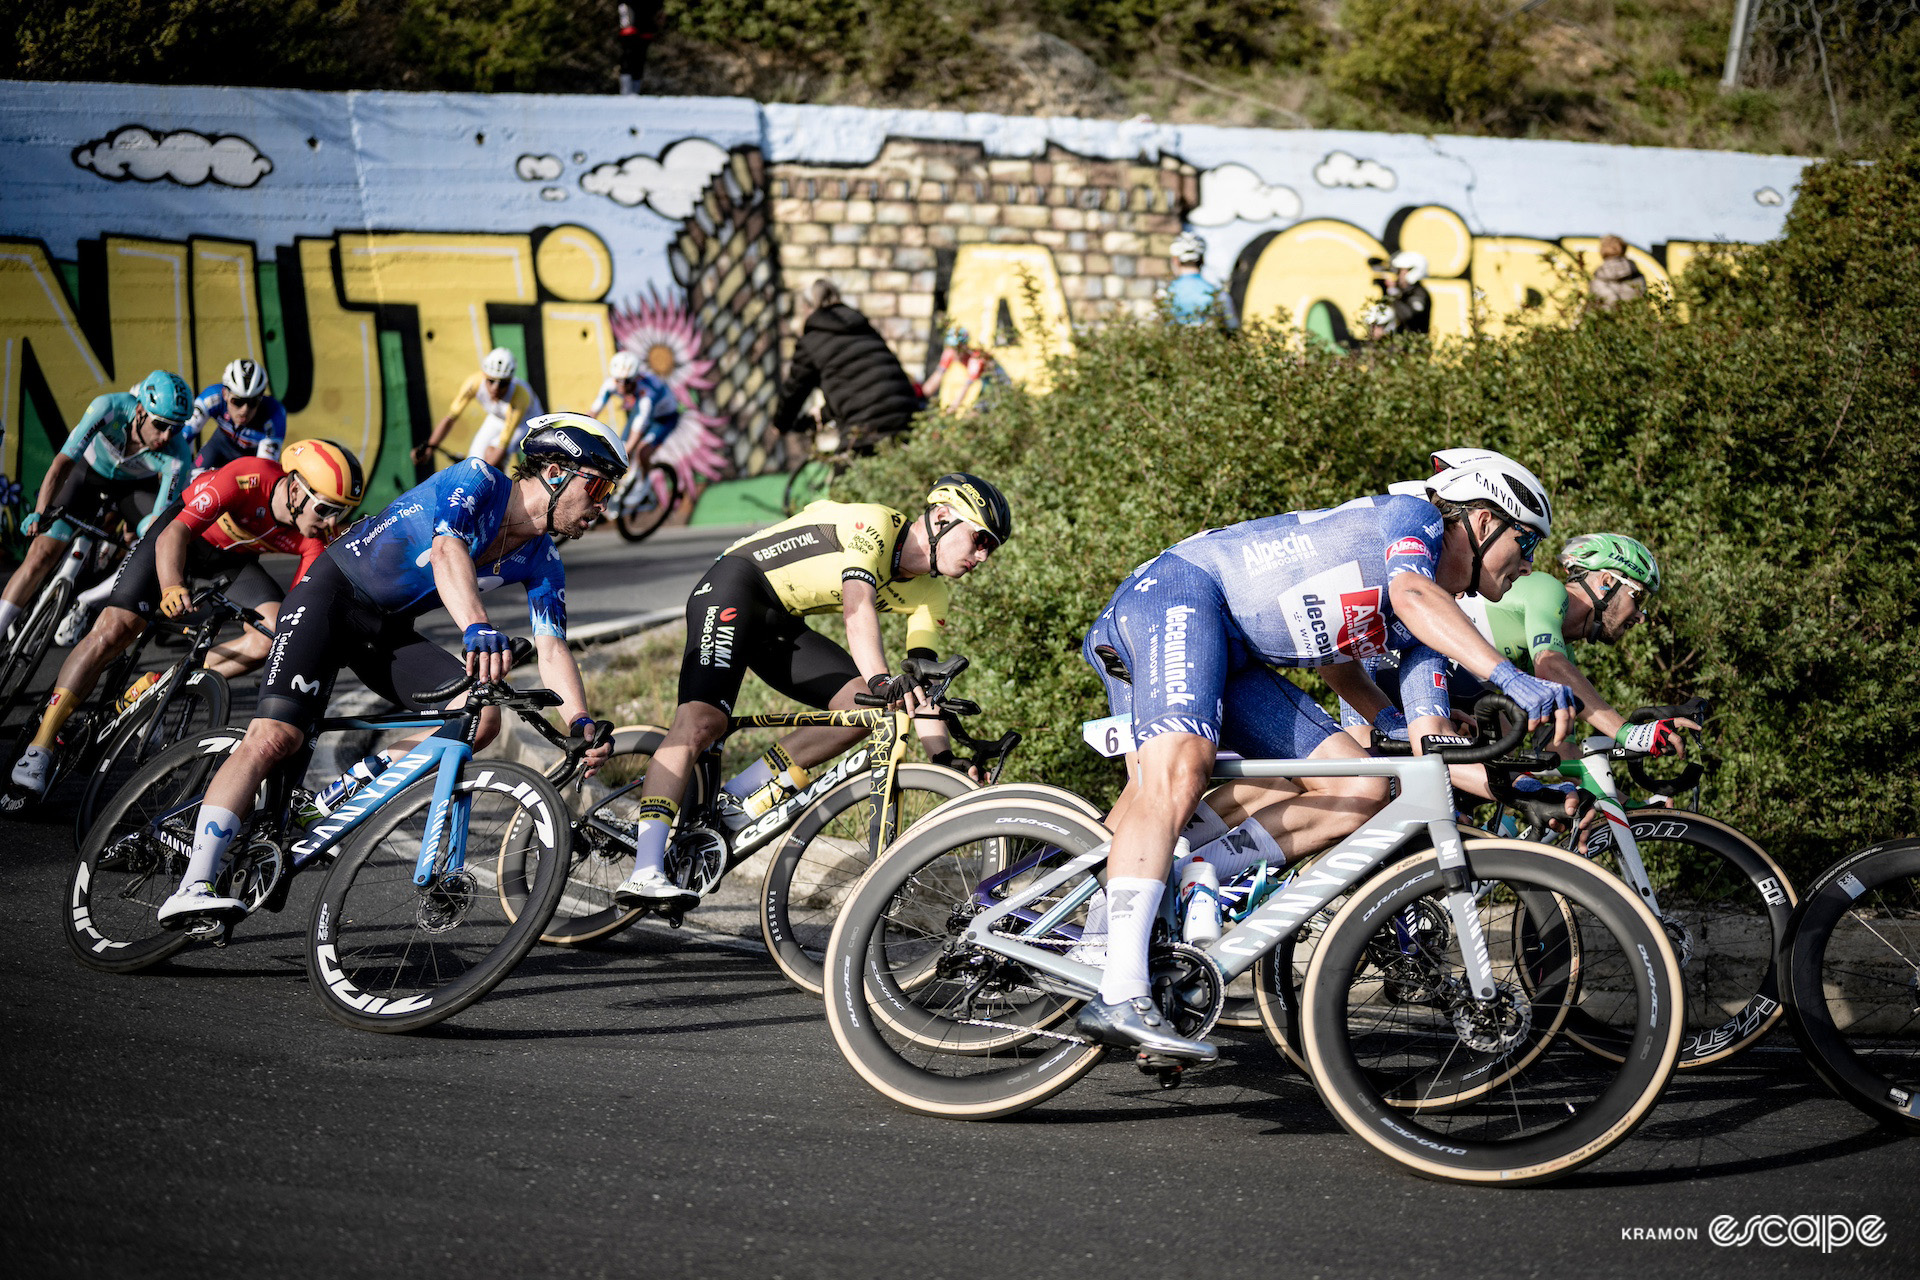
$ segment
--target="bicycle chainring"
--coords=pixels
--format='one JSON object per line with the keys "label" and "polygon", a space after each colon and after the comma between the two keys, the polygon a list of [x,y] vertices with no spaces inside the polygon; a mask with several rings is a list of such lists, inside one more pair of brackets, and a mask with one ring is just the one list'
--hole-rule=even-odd
{"label": "bicycle chainring", "polygon": [[256,831],[242,851],[235,855],[229,875],[229,892],[243,903],[248,915],[260,908],[282,884],[288,872],[288,860],[278,841],[267,831]]}
{"label": "bicycle chainring", "polygon": [[1218,964],[1199,947],[1183,942],[1153,946],[1149,953],[1148,964],[1152,998],[1178,1035],[1192,1039],[1204,1039],[1211,1032],[1225,1008],[1228,982]]}
{"label": "bicycle chainring", "polygon": [[1692,929],[1683,921],[1673,917],[1662,915],[1660,923],[1674,951],[1680,967],[1684,970],[1688,967],[1695,950]]}
{"label": "bicycle chainring", "polygon": [[717,887],[725,872],[729,849],[725,836],[705,826],[690,826],[677,831],[670,840],[664,863],[664,874],[677,886],[688,889],[705,897]]}

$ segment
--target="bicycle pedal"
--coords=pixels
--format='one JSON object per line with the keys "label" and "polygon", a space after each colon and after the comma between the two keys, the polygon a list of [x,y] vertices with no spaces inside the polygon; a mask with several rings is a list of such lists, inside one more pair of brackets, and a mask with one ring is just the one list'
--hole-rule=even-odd
{"label": "bicycle pedal", "polygon": [[673,929],[682,928],[684,913],[680,911],[660,911],[656,913]]}
{"label": "bicycle pedal", "polygon": [[1151,1053],[1143,1052],[1136,1055],[1136,1066],[1144,1074],[1154,1076],[1160,1088],[1164,1090],[1175,1088],[1180,1084],[1187,1064],[1182,1061]]}

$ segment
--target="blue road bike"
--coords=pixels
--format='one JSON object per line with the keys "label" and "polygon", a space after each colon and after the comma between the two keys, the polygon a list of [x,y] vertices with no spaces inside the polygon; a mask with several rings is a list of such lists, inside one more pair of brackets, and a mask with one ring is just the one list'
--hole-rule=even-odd
{"label": "blue road bike", "polygon": [[[564,738],[538,712],[561,701],[549,690],[473,684],[464,678],[414,699],[432,705],[469,693],[459,710],[326,719],[317,732],[402,730],[437,724],[439,729],[325,815],[305,825],[296,816],[313,798],[293,782],[304,775],[310,746],[269,777],[236,839],[217,887],[246,904],[242,912],[175,931],[161,927],[155,914],[185,869],[204,786],[243,737],[239,725],[206,732],[155,757],[104,808],[84,843],[68,891],[65,920],[67,939],[83,965],[106,972],[131,973],[155,966],[198,941],[224,947],[236,923],[257,911],[282,911],[294,876],[315,864],[330,865],[306,930],[309,980],[330,1015],[352,1027],[381,1032],[411,1031],[440,1021],[473,1004],[507,976],[537,941],[564,891],[571,837],[569,812],[557,788],[575,772],[584,753],[612,730],[602,723],[589,738]],[[480,710],[491,705],[516,711],[564,752],[548,775],[512,761],[473,758]],[[501,865],[511,864],[516,883],[501,884]],[[530,647],[520,640],[515,655],[523,660]]]}

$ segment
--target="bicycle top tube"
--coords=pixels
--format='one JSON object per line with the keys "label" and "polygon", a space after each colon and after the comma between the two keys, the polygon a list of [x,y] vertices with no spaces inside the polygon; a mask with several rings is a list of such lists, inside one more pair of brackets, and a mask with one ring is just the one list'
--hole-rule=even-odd
{"label": "bicycle top tube", "polygon": [[816,727],[873,728],[896,713],[882,708],[859,708],[851,710],[768,713],[756,715],[728,717],[727,736],[747,728],[781,728]]}

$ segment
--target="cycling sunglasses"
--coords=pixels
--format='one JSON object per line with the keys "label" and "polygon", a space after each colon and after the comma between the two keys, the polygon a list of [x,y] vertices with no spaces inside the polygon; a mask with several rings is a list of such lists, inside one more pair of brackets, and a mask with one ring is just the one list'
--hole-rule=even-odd
{"label": "cycling sunglasses", "polygon": [[970,522],[965,522],[971,534],[971,545],[973,550],[977,552],[983,551],[990,554],[999,547],[1000,541],[989,531]]}
{"label": "cycling sunglasses", "polygon": [[325,521],[333,521],[346,516],[354,510],[353,506],[327,500],[317,495],[304,477],[296,473],[291,473],[307,496],[306,506],[313,511],[316,516]]}
{"label": "cycling sunglasses", "polygon": [[583,481],[589,502],[596,505],[604,503],[611,495],[618,483],[617,479],[577,470],[563,469],[565,474]]}
{"label": "cycling sunglasses", "polygon": [[1533,561],[1536,550],[1543,540],[1545,535],[1539,531],[1521,526],[1509,519],[1508,523],[1517,533],[1519,550],[1524,560],[1529,563]]}

